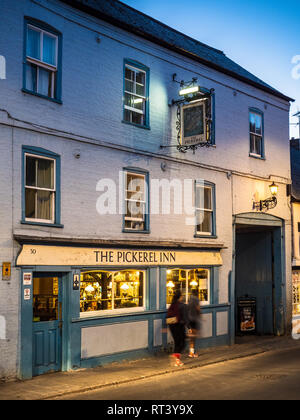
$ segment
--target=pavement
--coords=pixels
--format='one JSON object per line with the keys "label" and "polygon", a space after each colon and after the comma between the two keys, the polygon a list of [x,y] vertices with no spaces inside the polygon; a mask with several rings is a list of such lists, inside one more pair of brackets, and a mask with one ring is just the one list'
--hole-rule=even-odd
{"label": "pavement", "polygon": [[288,336],[279,337],[267,336],[263,337],[251,336],[237,337],[235,345],[200,349],[198,358],[192,359],[188,358],[187,354],[183,355],[184,366],[176,367],[170,361],[170,354],[160,352],[138,360],[123,361],[87,369],[80,369],[68,372],[59,372],[46,374],[24,381],[19,380],[13,381],[0,382],[0,400],[41,400],[54,399],[62,396],[67,397],[79,393],[100,389],[105,387],[137,381],[147,378],[160,376],[183,370],[188,370],[214,364],[264,353],[298,348],[300,352],[300,340],[295,340]]}

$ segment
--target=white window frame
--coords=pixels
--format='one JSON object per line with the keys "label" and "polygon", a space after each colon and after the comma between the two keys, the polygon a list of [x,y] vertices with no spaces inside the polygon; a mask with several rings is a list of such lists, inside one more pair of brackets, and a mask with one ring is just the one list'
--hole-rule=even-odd
{"label": "white window frame", "polygon": [[[205,185],[203,185],[199,183],[196,183],[196,194],[195,201],[196,221],[196,235],[212,236],[214,231],[214,225],[213,227],[214,221],[214,204],[213,187],[210,185],[203,184]],[[198,225],[197,220],[197,216],[198,212],[202,212],[210,212],[211,214],[211,231],[209,232],[202,231],[198,231],[197,227]],[[196,202],[201,200],[197,200],[197,190],[201,188],[205,190],[205,189],[209,189],[210,191],[211,209],[207,209],[203,207],[196,207]]]}
{"label": "white window frame", "polygon": [[[146,174],[136,172],[127,170],[125,172],[125,195],[124,200],[125,198],[124,220],[124,230],[133,231],[145,231],[146,229],[146,223],[147,201],[147,187],[148,189]],[[137,177],[139,178],[143,178],[144,182],[143,200],[137,200],[129,198],[128,198],[127,194],[131,192],[132,193],[136,193],[136,191],[132,191],[127,189],[128,182],[127,181],[127,177],[128,175],[132,175]],[[145,211],[143,215],[143,219],[135,217],[132,217],[126,216],[128,208],[128,203],[131,202],[141,203]],[[144,227],[143,229],[139,229],[129,228],[125,226],[125,221],[144,223]]]}
{"label": "white window frame", "polygon": [[[37,88],[37,92],[35,93],[41,94],[38,92],[39,80],[39,66],[51,72],[51,98],[54,99],[55,95],[55,75],[58,70],[57,62],[58,64],[58,36],[54,34],[44,30],[38,27],[28,23],[27,28],[26,37],[27,35],[26,44],[26,63],[30,63],[37,66],[37,78],[36,82]],[[56,47],[55,62],[55,66],[54,66],[43,61],[43,40],[44,34],[55,39],[56,41],[55,45]],[[40,60],[34,58],[27,55],[28,39],[28,28],[40,33]]]}
{"label": "white window frame", "polygon": [[[144,73],[145,77],[145,82],[144,87],[145,95],[147,91],[147,72],[144,70],[140,69],[137,67],[125,63],[125,70],[127,68],[134,72],[135,78],[134,76],[134,81],[125,78],[126,72],[124,72],[124,80],[133,83],[134,91],[134,92],[127,91],[124,86],[124,93],[133,96],[135,96],[143,100],[143,110],[136,109],[124,104],[124,109],[128,110],[128,111],[137,113],[141,115],[143,115],[143,120],[142,125],[145,125],[146,119],[146,105],[147,97],[145,96],[140,95],[136,93],[136,87],[137,83],[138,85],[140,84],[136,82],[136,74],[137,72]],[[129,122],[132,123],[132,121]]]}
{"label": "white window frame", "polygon": [[[24,190],[25,198],[24,196],[25,204],[25,210],[26,208],[26,189],[31,189],[35,191],[39,190],[40,191],[50,191],[52,198],[52,212],[51,219],[28,218],[25,216],[25,221],[32,222],[40,223],[55,224],[55,216],[56,194],[56,159],[46,157],[29,153],[25,153],[24,156],[25,161],[24,166]],[[53,162],[53,189],[47,188],[43,188],[32,186],[26,186],[26,173],[27,157],[32,157],[38,159],[49,160]],[[36,198],[35,206],[35,210],[37,213],[37,200]]]}
{"label": "white window frame", "polygon": [[110,315],[115,315],[127,313],[144,312],[146,309],[146,282],[147,270],[134,269],[128,268],[120,268],[119,270],[113,269],[115,270],[107,270],[103,269],[95,270],[86,270],[81,272],[83,273],[87,271],[104,272],[108,272],[113,274],[112,287],[112,307],[114,303],[114,277],[117,273],[121,272],[132,271],[136,271],[143,272],[143,306],[136,307],[130,308],[122,308],[114,309],[114,308],[106,310],[101,310],[85,312],[80,312],[80,318],[85,318],[98,317]]}

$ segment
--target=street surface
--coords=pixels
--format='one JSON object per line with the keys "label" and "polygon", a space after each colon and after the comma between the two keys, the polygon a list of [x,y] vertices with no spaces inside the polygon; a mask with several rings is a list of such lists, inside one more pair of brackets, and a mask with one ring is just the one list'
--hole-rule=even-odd
{"label": "street surface", "polygon": [[300,349],[290,349],[271,352],[197,368],[176,371],[152,378],[133,382],[121,385],[112,386],[89,392],[69,395],[60,399],[87,400],[151,400],[155,401],[170,400],[207,400],[211,399],[228,400],[266,399],[271,400],[300,400]]}

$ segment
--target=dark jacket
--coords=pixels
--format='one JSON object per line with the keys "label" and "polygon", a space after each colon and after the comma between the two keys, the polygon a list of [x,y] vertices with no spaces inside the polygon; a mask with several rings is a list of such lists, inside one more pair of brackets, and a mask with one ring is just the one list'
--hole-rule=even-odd
{"label": "dark jacket", "polygon": [[179,323],[183,324],[187,324],[187,318],[186,309],[186,305],[181,302],[176,301],[178,302],[174,303],[172,303],[168,310],[167,315],[168,319],[170,317],[176,317]]}
{"label": "dark jacket", "polygon": [[190,298],[187,308],[187,312],[188,322],[191,323],[197,323],[199,322],[200,308],[200,303],[199,299],[195,296],[192,295]]}

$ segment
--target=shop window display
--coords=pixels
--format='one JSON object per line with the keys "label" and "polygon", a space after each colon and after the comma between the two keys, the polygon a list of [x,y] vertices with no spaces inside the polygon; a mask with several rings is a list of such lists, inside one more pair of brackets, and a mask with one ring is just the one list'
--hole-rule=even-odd
{"label": "shop window display", "polygon": [[209,269],[191,269],[187,270],[183,269],[167,269],[166,300],[168,305],[172,303],[173,296],[179,289],[184,297],[186,303],[187,303],[192,293],[192,291],[196,289],[201,304],[209,304],[210,300],[210,294]]}
{"label": "shop window display", "polygon": [[117,272],[105,271],[87,271],[81,273],[80,292],[80,312],[83,313],[121,309],[140,308],[144,306],[144,284],[145,274],[141,271],[129,270],[131,271],[121,271]]}

